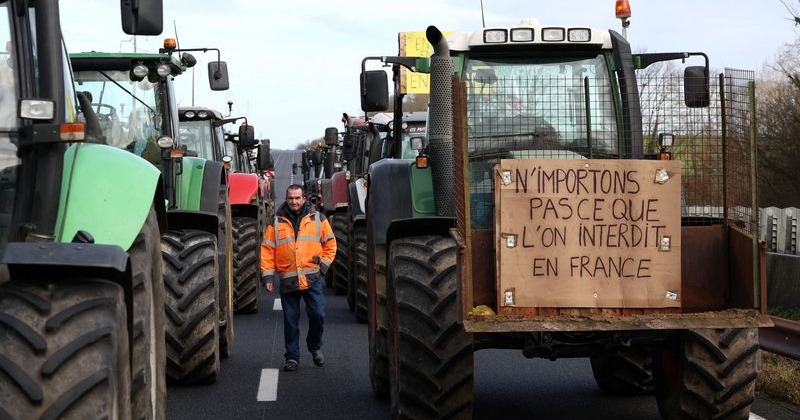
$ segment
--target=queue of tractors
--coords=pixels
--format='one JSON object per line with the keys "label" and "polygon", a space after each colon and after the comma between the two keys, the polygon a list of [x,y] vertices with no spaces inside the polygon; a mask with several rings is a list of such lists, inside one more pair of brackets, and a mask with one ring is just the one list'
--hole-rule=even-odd
{"label": "queue of tractors", "polygon": [[[362,60],[360,93],[363,118],[342,114],[343,131],[328,127],[321,141],[303,152],[303,177],[310,200],[330,219],[340,249],[327,281],[368,328],[370,382],[375,395],[390,398],[392,418],[428,419],[472,417],[475,351],[490,348],[516,349],[529,358],[588,358],[598,387],[614,395],[654,394],[662,418],[748,418],[759,366],[757,328],[769,325],[761,300],[764,272],[758,239],[751,179],[740,179],[726,168],[754,165],[746,146],[712,151],[713,157],[696,155],[716,143],[687,129],[683,140],[704,145],[671,153],[675,132],[645,133],[642,128],[646,99],[640,94],[637,71],[662,61],[703,59],[702,65],[685,65],[677,102],[683,115],[696,111],[702,128],[714,127],[714,117],[734,105],[709,92],[736,94],[736,86],[723,76],[712,87],[707,56],[697,52],[633,53],[629,41],[613,30],[545,25],[528,18],[515,25],[446,35],[433,25],[424,34],[433,49],[431,57],[378,56]],[[4,418],[165,418],[166,384],[213,383],[234,346],[234,314],[258,311],[260,235],[274,216],[269,143],[255,141],[253,125],[201,106],[178,108],[173,81],[197,62],[188,51],[169,41],[158,53],[65,53],[56,1],[16,2],[1,3],[17,64],[2,110],[14,116],[0,121],[0,323],[0,412]],[[122,28],[127,34],[154,35],[162,33],[161,0],[122,1]],[[427,74],[430,79],[428,111],[423,115],[403,112],[401,71]],[[209,89],[228,89],[227,65],[218,59],[209,63]],[[370,60],[392,65],[394,102],[390,117],[387,73],[364,68]],[[692,210],[701,206],[726,209],[712,216]],[[224,132],[224,126],[240,121],[237,133]]]}
{"label": "queue of tractors", "polygon": [[[13,105],[3,103],[3,113],[15,116],[4,122],[0,145],[2,212],[0,219],[0,316],[5,339],[0,340],[0,407],[7,418],[165,418],[166,383],[186,384],[215,382],[220,370],[220,359],[230,355],[234,344],[233,310],[254,311],[258,301],[249,284],[236,302],[234,284],[257,283],[257,249],[267,212],[265,179],[255,174],[253,149],[259,148],[261,162],[269,162],[269,149],[259,146],[250,127],[243,127],[237,135],[203,138],[203,146],[217,148],[218,154],[201,156],[183,132],[188,130],[178,118],[173,80],[197,61],[171,40],[157,53],[67,53],[63,50],[57,2],[6,2],[0,9],[12,26],[5,28],[17,63],[31,63],[10,68],[16,90],[4,94],[20,99]],[[161,0],[121,2],[123,31],[133,35],[156,35],[162,32]],[[209,63],[211,90],[226,90],[228,84],[226,64],[219,60]],[[240,156],[225,156],[224,138],[235,142]],[[229,171],[234,158],[239,166],[241,174]]]}

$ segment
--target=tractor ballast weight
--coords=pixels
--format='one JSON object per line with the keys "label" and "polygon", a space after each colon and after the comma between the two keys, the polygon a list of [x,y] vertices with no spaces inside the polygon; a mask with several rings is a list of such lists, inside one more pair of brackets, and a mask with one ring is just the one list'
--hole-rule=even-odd
{"label": "tractor ballast weight", "polygon": [[[752,401],[758,365],[757,327],[769,325],[760,296],[764,275],[754,226],[723,211],[716,217],[697,217],[689,203],[726,202],[732,197],[731,182],[722,183],[721,161],[738,157],[730,153],[692,159],[699,147],[679,154],[696,165],[703,158],[708,165],[682,175],[679,162],[644,157],[670,157],[671,141],[658,144],[661,153],[651,154],[654,139],[644,137],[641,100],[635,71],[658,61],[703,57],[706,65],[688,67],[684,74],[682,103],[689,108],[711,105],[707,57],[702,53],[631,54],[630,44],[616,32],[578,27],[544,27],[532,19],[510,28],[483,28],[471,34],[454,34],[448,41],[435,26],[425,32],[434,52],[430,59],[431,85],[427,127],[427,164],[382,160],[370,165],[367,221],[371,271],[369,329],[370,378],[376,395],[391,396],[393,418],[472,417],[473,351],[486,348],[518,348],[527,358],[589,357],[598,387],[611,394],[626,395],[654,392],[663,418],[700,417],[745,418]],[[642,229],[644,219],[632,214],[631,202],[655,203],[648,193],[658,197],[659,209],[651,208],[647,221],[656,224],[655,211],[665,225],[645,242],[599,242],[587,232],[607,218],[605,205],[626,201],[626,214],[615,213],[631,230]],[[602,181],[586,190],[556,190],[568,172],[578,178],[591,172],[617,175],[616,192],[605,192]],[[385,85],[362,73],[362,104],[384,104]],[[713,172],[719,193],[697,189]],[[578,200],[594,200],[595,218],[587,218]],[[638,257],[646,271],[631,272],[624,264]],[[606,278],[625,292],[619,295],[601,286]],[[713,361],[700,355],[706,345],[721,356]],[[426,185],[414,185],[415,173],[429,173]],[[692,379],[701,371],[720,388]],[[564,267],[558,260],[580,261],[596,261]],[[750,178],[737,181],[736,188],[751,188]],[[414,213],[416,199],[430,211]],[[720,77],[720,89],[737,89]],[[744,201],[738,205],[756,210],[756,202]],[[533,236],[537,228],[554,236]],[[545,41],[563,35],[558,45]],[[754,172],[753,160],[741,162]],[[698,140],[686,132],[682,141]],[[737,148],[745,156],[750,146]],[[657,138],[672,139],[671,132]],[[699,139],[713,145],[714,139]]]}

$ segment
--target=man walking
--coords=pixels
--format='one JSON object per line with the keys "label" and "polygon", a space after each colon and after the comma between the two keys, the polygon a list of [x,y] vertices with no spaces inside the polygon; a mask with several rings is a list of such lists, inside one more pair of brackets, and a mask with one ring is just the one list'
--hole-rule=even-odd
{"label": "man walking", "polygon": [[324,366],[324,357],[321,350],[324,319],[325,315],[325,301],[323,291],[325,274],[333,262],[336,252],[336,242],[331,228],[325,216],[316,211],[306,198],[300,185],[294,184],[287,187],[285,202],[277,211],[274,223],[266,229],[261,247],[261,283],[271,293],[275,287],[273,283],[277,280],[282,303],[284,319],[285,360],[284,371],[293,371],[297,369],[300,359],[299,338],[300,304],[302,298],[305,302],[309,325],[306,343],[316,366]]}

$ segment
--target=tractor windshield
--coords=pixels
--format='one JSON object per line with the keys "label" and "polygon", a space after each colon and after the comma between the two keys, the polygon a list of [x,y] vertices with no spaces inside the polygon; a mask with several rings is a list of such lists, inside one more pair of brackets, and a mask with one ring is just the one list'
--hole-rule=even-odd
{"label": "tractor windshield", "polygon": [[492,215],[494,202],[492,168],[502,159],[553,158],[568,159],[593,158],[614,158],[619,156],[619,148],[614,98],[604,56],[593,53],[569,57],[523,56],[504,57],[482,56],[469,58],[465,62],[462,79],[466,87],[471,212],[472,228],[477,229],[492,229],[494,225]]}
{"label": "tractor windshield", "polygon": [[608,72],[603,55],[593,55],[570,58],[524,57],[502,58],[488,57],[473,58],[466,61],[462,77],[467,89],[467,109],[469,137],[469,150],[472,157],[529,158],[547,156],[563,158],[578,157],[612,157],[618,154],[616,118],[612,98]]}
{"label": "tractor windshield", "polygon": [[180,121],[180,137],[182,146],[185,146],[187,155],[192,156],[197,156],[209,160],[221,161],[222,156],[215,155],[216,139],[223,135],[221,127],[214,128],[209,120],[197,120],[195,121]]}
{"label": "tractor windshield", "polygon": [[159,135],[161,122],[156,107],[156,97],[157,85],[145,79],[139,82],[130,80],[129,71],[112,70],[108,71],[77,71],[74,75],[76,91],[86,94],[91,103],[92,110],[97,114],[105,143],[113,146],[131,151],[156,164],[160,159],[160,150],[156,142]]}

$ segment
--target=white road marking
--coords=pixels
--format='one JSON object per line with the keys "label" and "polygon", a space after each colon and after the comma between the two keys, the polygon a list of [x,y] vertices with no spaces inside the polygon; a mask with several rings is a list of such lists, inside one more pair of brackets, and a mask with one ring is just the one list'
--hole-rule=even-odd
{"label": "white road marking", "polygon": [[749,418],[749,420],[768,420],[756,414],[751,412]]}
{"label": "white road marking", "polygon": [[257,401],[276,401],[277,397],[278,379],[279,373],[278,369],[271,368],[269,369],[262,369],[257,397]]}
{"label": "white road marking", "polygon": [[273,310],[280,311],[278,310],[282,310],[282,306],[281,299],[279,298],[274,299]]}

